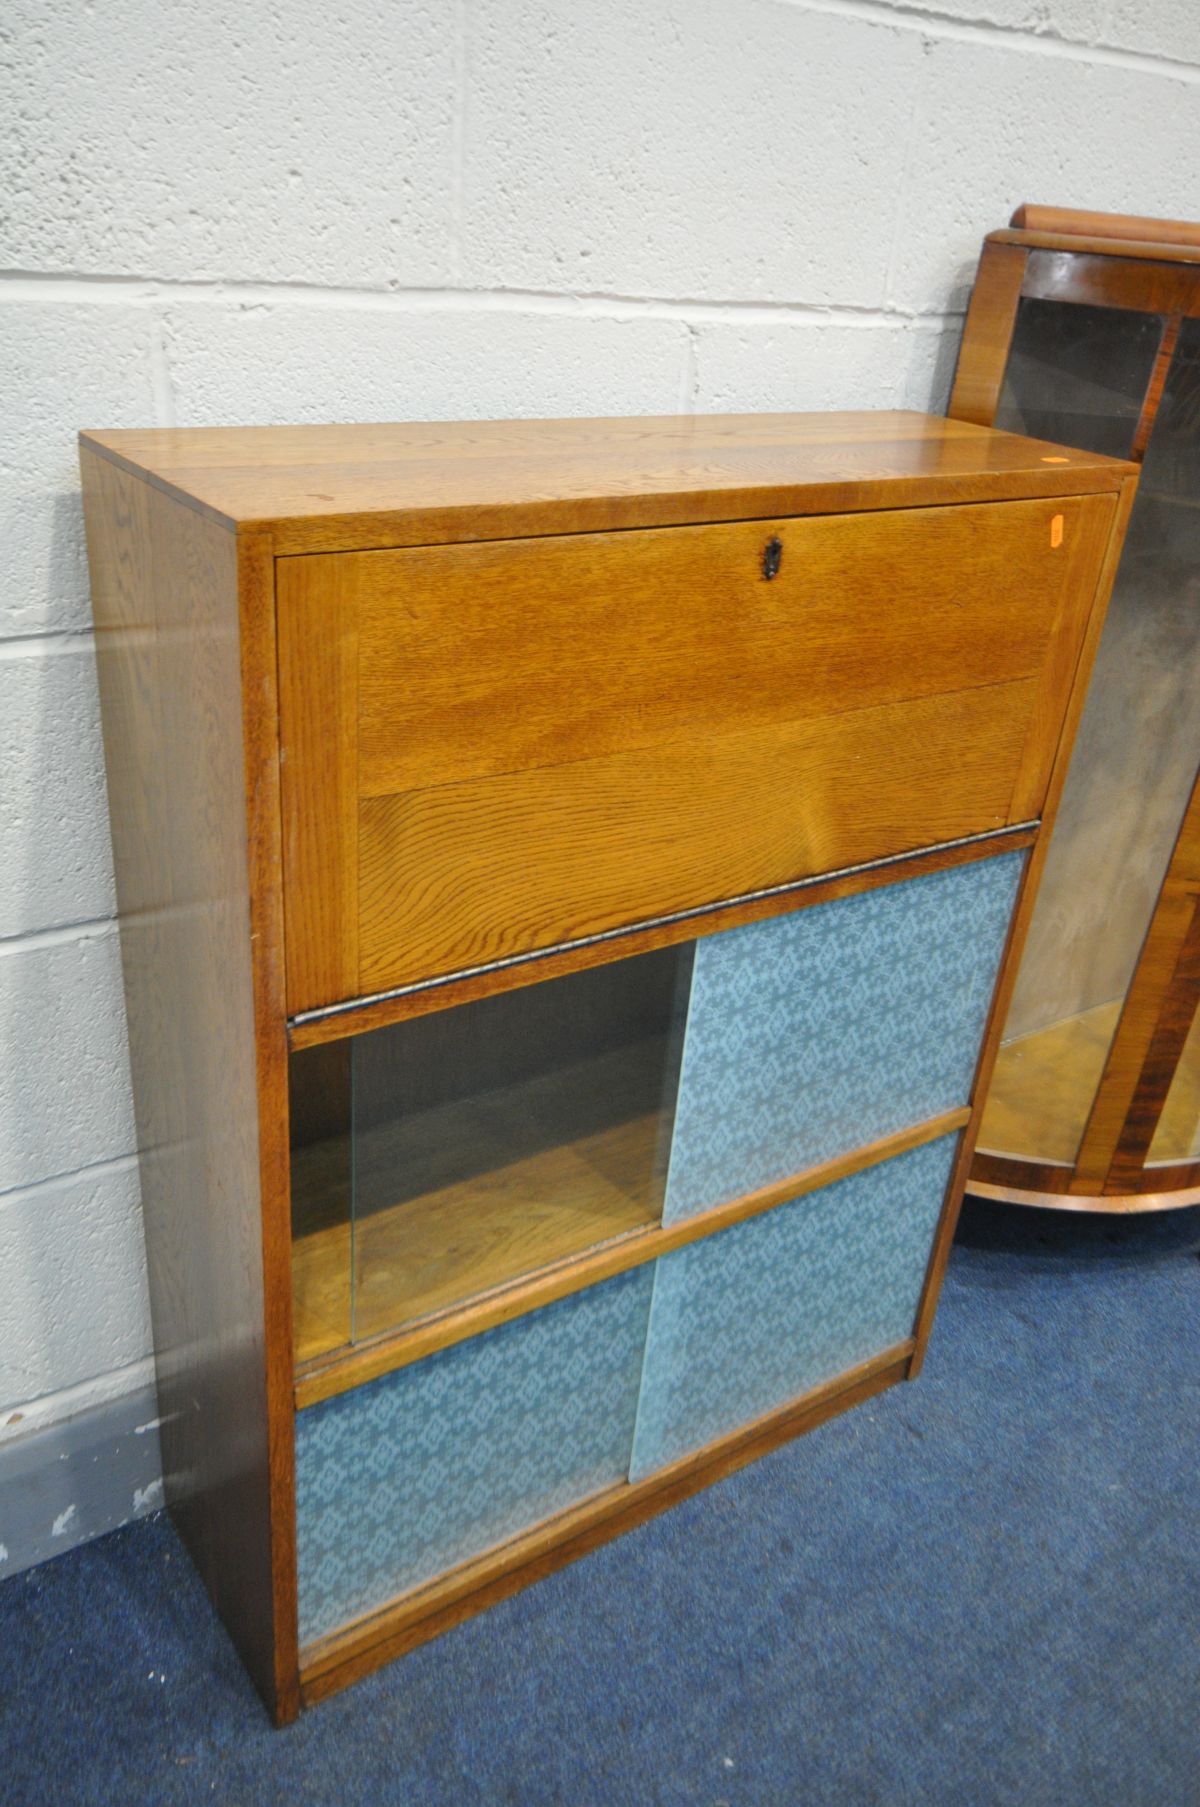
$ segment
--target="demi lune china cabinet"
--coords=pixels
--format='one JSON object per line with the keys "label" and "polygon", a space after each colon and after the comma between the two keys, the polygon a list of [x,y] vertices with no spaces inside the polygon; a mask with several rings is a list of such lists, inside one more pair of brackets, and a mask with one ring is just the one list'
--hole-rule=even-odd
{"label": "demi lune china cabinet", "polygon": [[276,1721],[921,1367],[998,1034],[1137,477],[1134,464],[962,423],[903,413],[86,433],[81,454],[117,873],[168,1505]]}
{"label": "demi lune china cabinet", "polygon": [[1019,1203],[1124,1213],[1200,1203],[1200,441],[1200,225],[1025,206],[985,241],[964,333],[950,409],[953,418],[1042,436],[1132,460],[1143,469],[1043,880],[1000,1047],[970,1179],[972,1194]]}

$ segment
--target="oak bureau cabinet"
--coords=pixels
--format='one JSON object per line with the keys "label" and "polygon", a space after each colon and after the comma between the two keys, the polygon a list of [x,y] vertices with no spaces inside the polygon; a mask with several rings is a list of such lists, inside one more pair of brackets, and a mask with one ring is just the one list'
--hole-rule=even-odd
{"label": "oak bureau cabinet", "polygon": [[84,433],[82,454],[169,1505],[218,1607],[277,1720],[920,1367],[1002,1021],[1136,479],[1132,465],[954,421],[900,413]]}

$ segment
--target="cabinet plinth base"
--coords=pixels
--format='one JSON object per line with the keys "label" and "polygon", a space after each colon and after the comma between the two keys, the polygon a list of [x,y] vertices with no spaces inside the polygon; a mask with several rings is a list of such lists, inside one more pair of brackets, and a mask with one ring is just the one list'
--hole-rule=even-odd
{"label": "cabinet plinth base", "polygon": [[1031,1189],[985,1181],[973,1177],[968,1181],[967,1196],[996,1202],[1065,1211],[1122,1214],[1136,1214],[1178,1209],[1200,1204],[1200,1187],[1177,1190],[1116,1195],[1077,1194]]}

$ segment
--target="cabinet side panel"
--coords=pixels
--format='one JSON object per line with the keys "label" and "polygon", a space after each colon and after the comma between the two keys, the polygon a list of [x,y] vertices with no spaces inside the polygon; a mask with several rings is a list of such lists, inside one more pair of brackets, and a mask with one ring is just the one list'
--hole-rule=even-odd
{"label": "cabinet side panel", "polygon": [[84,491],[156,1357],[166,1497],[174,1518],[243,1658],[268,1702],[277,1709],[257,1090],[243,751],[237,555],[235,535],[85,450]]}

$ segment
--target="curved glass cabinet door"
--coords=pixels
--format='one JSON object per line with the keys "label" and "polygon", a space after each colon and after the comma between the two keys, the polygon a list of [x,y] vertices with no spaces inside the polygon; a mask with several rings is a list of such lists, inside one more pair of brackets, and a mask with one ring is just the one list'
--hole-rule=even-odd
{"label": "curved glass cabinet door", "polygon": [[[1026,297],[1019,304],[995,425],[1120,456],[1137,455],[1150,417],[1146,398],[1169,353],[1162,396],[1145,451],[1142,478],[983,1121],[979,1151],[1070,1173],[1080,1154],[1105,1068],[1196,775],[1200,733],[1200,321]],[[1181,1069],[1171,1119],[1186,1120],[1189,1080]]]}

